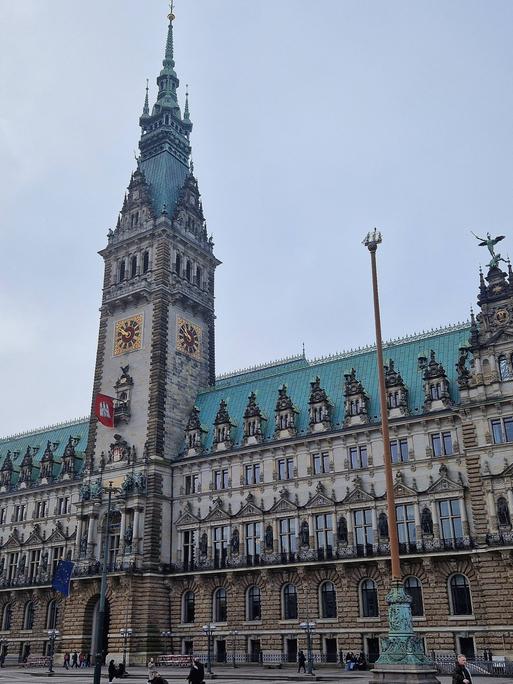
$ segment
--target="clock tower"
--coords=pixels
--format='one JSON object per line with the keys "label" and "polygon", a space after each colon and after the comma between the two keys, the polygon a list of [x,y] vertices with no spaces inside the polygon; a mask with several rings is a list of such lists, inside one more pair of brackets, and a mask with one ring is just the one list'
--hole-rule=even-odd
{"label": "clock tower", "polygon": [[[162,69],[157,79],[158,92],[155,103],[150,111],[148,89],[140,122],[141,134],[137,167],[132,175],[115,228],[108,233],[108,244],[100,253],[105,263],[99,334],[93,390],[93,404],[98,393],[114,397],[115,429],[103,426],[93,414],[90,421],[85,482],[95,493],[111,480],[122,495],[120,546],[137,568],[154,569],[170,563],[171,481],[169,463],[181,448],[186,423],[198,391],[214,382],[214,271],[219,262],[214,256],[212,239],[208,237],[198,186],[190,159],[190,134],[192,129],[187,94],[182,115],[177,96],[179,82],[175,69],[173,50],[173,16],[171,12]],[[82,550],[90,557],[100,558],[100,537],[89,533],[90,538],[82,543]],[[86,493],[81,512],[84,520],[96,515],[90,494]],[[123,540],[129,528],[131,532],[130,545]]]}

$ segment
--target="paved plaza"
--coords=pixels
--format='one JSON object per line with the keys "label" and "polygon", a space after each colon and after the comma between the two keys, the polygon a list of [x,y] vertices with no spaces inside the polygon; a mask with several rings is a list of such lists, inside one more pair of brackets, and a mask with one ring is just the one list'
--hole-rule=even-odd
{"label": "paved plaza", "polygon": [[[271,671],[254,667],[242,667],[235,670],[228,668],[216,668],[214,672],[216,681],[220,684],[232,684],[237,680],[244,679],[245,684],[255,684],[263,681],[269,684],[281,684],[285,682],[297,682],[313,679],[317,681],[349,683],[354,682],[363,683],[368,682],[372,675],[368,672],[358,672],[350,673],[334,668],[319,669],[313,678],[306,675],[298,675],[292,670]],[[25,669],[14,667],[9,667],[0,670],[0,682],[26,682],[49,678],[46,670],[41,668]],[[56,684],[93,684],[93,668],[84,670],[67,671],[58,666],[51,680]],[[176,668],[163,668],[159,671],[170,683],[177,681],[185,682],[188,670]],[[132,682],[142,684],[147,681],[147,670],[143,668],[136,668],[130,667],[128,678],[122,679],[128,684]],[[513,680],[509,678],[481,677],[473,676],[473,684],[511,684]],[[450,684],[452,677],[444,676],[439,676],[441,684]],[[106,667],[102,673],[102,682],[108,682]]]}

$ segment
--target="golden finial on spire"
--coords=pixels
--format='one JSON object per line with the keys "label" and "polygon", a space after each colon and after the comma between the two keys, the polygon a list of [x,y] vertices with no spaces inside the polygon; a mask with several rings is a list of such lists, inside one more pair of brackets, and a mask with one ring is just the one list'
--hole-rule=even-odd
{"label": "golden finial on spire", "polygon": [[175,19],[174,11],[174,0],[170,0],[169,4],[170,12],[168,16],[168,17],[171,22]]}

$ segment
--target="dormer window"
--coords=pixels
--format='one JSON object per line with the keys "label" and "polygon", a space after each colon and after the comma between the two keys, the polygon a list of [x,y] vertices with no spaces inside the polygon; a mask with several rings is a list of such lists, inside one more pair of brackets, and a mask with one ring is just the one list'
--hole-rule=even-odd
{"label": "dormer window", "polygon": [[354,424],[368,423],[368,399],[363,386],[356,376],[356,371],[353,367],[349,373],[344,374],[345,382],[344,394],[345,400],[344,404],[345,414],[344,425],[347,426]]}
{"label": "dormer window", "polygon": [[398,391],[388,392],[388,408],[390,409],[399,407],[400,403],[400,396]]}
{"label": "dormer window", "polygon": [[441,385],[440,383],[430,384],[430,395],[432,400],[437,400],[441,399],[441,396],[442,392]]}
{"label": "dormer window", "polygon": [[350,400],[350,415],[354,416],[359,415],[360,411],[360,399]]}

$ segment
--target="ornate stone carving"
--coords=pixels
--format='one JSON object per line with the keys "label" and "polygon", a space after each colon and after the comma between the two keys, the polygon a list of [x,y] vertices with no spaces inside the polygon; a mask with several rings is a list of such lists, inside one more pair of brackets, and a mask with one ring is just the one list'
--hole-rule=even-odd
{"label": "ornate stone carving", "polygon": [[409,414],[408,403],[408,391],[401,375],[395,368],[394,362],[391,358],[386,366],[384,366],[388,408],[390,417],[396,417]]}
{"label": "ornate stone carving", "polygon": [[282,437],[290,437],[296,435],[296,416],[299,412],[294,406],[291,398],[289,397],[287,387],[286,385],[282,385],[278,390],[278,398],[275,409],[275,436],[279,438]]}
{"label": "ornate stone carving", "polygon": [[243,416],[244,420],[244,444],[256,444],[262,442],[263,436],[262,424],[265,419],[256,401],[256,394],[252,391],[248,398],[248,402]]}
{"label": "ornate stone carving", "polygon": [[345,399],[344,406],[345,413],[344,424],[346,426],[353,424],[367,423],[369,421],[368,412],[368,404],[369,400],[362,384],[356,377],[356,371],[353,367],[350,372],[344,375],[345,381],[344,395]]}
{"label": "ornate stone carving", "polygon": [[444,368],[442,364],[436,361],[435,351],[430,350],[429,360],[424,356],[419,356],[418,361],[418,366],[419,370],[423,371],[424,391],[424,407],[426,411],[437,410],[448,407],[452,404],[449,389],[449,382]]}
{"label": "ornate stone carving", "polygon": [[108,463],[113,463],[115,462],[126,461],[129,465],[131,461],[132,450],[127,441],[123,439],[122,435],[118,434],[114,434],[114,442],[110,444],[108,455]]}
{"label": "ornate stone carving", "polygon": [[314,432],[326,430],[331,427],[331,404],[325,390],[320,385],[320,379],[318,375],[310,384],[311,387],[309,401],[309,420],[310,430]]}
{"label": "ornate stone carving", "polygon": [[234,424],[232,422],[227,409],[227,405],[225,400],[221,400],[217,414],[214,423],[215,430],[213,443],[217,450],[228,449],[234,445],[231,437],[231,430]]}
{"label": "ornate stone carving", "polygon": [[116,400],[114,410],[114,414],[115,424],[124,423],[128,423],[131,415],[130,407],[131,403],[131,394],[134,382],[132,377],[129,373],[129,363],[125,366],[121,366],[121,374],[114,386],[114,389],[116,393]]}

